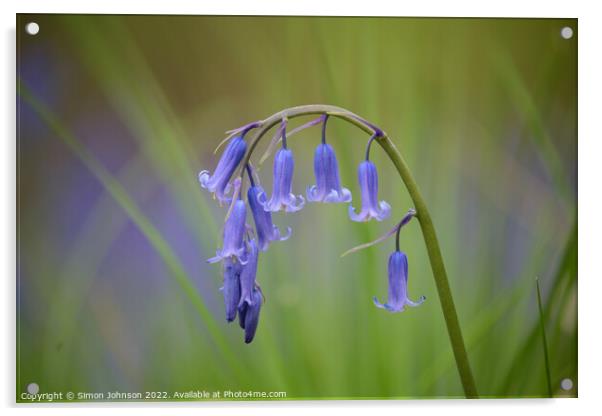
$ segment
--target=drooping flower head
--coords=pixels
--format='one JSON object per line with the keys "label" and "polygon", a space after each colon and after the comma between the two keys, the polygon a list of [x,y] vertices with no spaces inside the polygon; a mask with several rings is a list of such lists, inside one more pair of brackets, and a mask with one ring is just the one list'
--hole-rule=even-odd
{"label": "drooping flower head", "polygon": [[384,201],[378,201],[378,175],[376,167],[370,160],[365,160],[359,165],[358,172],[358,176],[361,192],[361,200],[362,204],[360,214],[356,213],[354,208],[350,205],[349,208],[349,215],[351,220],[358,222],[368,221],[373,218],[379,221],[381,221],[389,217],[391,209],[390,205]]}
{"label": "drooping flower head", "polygon": [[305,203],[305,199],[301,195],[295,196],[292,192],[292,184],[294,168],[294,160],[292,151],[286,147],[286,129],[282,129],[282,147],[276,154],[274,159],[273,176],[273,189],[271,198],[266,201],[263,197],[258,199],[264,210],[272,212],[283,210],[287,212],[295,212],[301,210]]}
{"label": "drooping flower head", "polygon": [[224,272],[223,287],[219,289],[223,292],[227,322],[231,322],[235,319],[241,294],[241,287],[240,278],[243,267],[240,263],[231,257],[229,257],[224,260],[223,268],[224,266]]}
{"label": "drooping flower head", "polygon": [[236,199],[232,206],[224,227],[223,238],[223,246],[221,250],[217,250],[216,256],[207,260],[211,264],[233,256],[236,257],[241,264],[246,264],[247,260],[246,250],[243,239],[246,229],[246,205],[242,199]]}
{"label": "drooping flower head", "polygon": [[409,299],[407,291],[408,275],[408,267],[407,256],[403,252],[396,250],[390,255],[388,263],[388,297],[387,302],[383,304],[378,301],[377,297],[373,298],[374,303],[377,307],[385,309],[391,312],[399,312],[403,311],[406,305],[413,307],[419,306],[425,299],[424,295],[416,302]]}
{"label": "drooping flower head", "polygon": [[229,182],[236,168],[244,156],[247,148],[244,138],[244,133],[233,138],[228,145],[223,153],[212,176],[209,171],[204,170],[199,173],[199,181],[202,187],[207,189],[213,193],[220,203],[229,202],[230,198],[228,196],[232,188]]}
{"label": "drooping flower head", "polygon": [[265,193],[262,187],[254,182],[251,170],[248,165],[247,167],[251,184],[247,193],[248,200],[255,223],[259,249],[262,251],[266,251],[271,241],[283,241],[289,238],[292,231],[290,227],[287,230],[287,234],[282,236],[277,226],[273,225],[271,212],[265,210],[263,206],[266,202],[266,198]]}
{"label": "drooping flower head", "polygon": [[[292,194],[292,184],[295,164],[292,151],[287,148],[287,116],[295,117],[303,113],[285,111],[267,119],[254,122],[227,132],[228,136],[217,146],[228,143],[212,176],[206,169],[198,174],[201,186],[211,191],[220,203],[229,202],[229,208],[223,232],[223,245],[208,262],[223,261],[223,285],[220,289],[224,297],[226,321],[231,322],[238,316],[240,326],[244,329],[245,344],[252,342],[257,330],[260,312],[265,299],[256,279],[257,275],[259,251],[265,251],[273,240],[286,240],[291,234],[291,228],[284,237],[272,221],[272,212],[280,211],[293,212],[301,210],[305,203],[304,196]],[[333,147],[326,143],[325,129],[329,114],[333,115],[339,113],[335,109],[288,132],[290,137],[296,132],[322,123],[322,139],[314,154],[314,164],[315,184],[307,188],[307,200],[313,202],[337,203],[351,201],[351,191],[341,186],[337,159]],[[358,214],[353,207],[349,206],[349,216],[354,221],[385,220],[390,214],[391,208],[387,202],[378,200],[378,171],[369,158],[370,147],[373,141],[386,140],[386,134],[376,126],[357,116],[344,111],[342,117],[373,133],[367,144],[365,160],[359,165],[358,176],[361,193],[361,209]],[[344,254],[354,252],[381,242],[396,233],[396,249],[389,258],[388,269],[389,286],[387,303],[382,304],[374,297],[375,306],[392,312],[402,312],[406,306],[419,306],[424,300],[423,296],[416,302],[409,299],[407,294],[408,264],[406,255],[398,249],[400,229],[418,214],[412,208],[395,227],[377,240],[357,246]],[[258,163],[262,164],[282,142],[281,147],[274,156],[272,193],[269,199],[253,173],[250,159],[252,150],[263,136],[274,124],[274,117],[282,117],[282,121],[264,155]],[[250,182],[245,201],[242,190],[244,175],[231,178],[243,159],[248,173]],[[252,142],[248,155],[244,136],[250,129],[264,126]],[[246,204],[247,200],[254,220],[256,233],[246,224]]]}
{"label": "drooping flower head", "polygon": [[322,127],[322,142],[317,146],[314,156],[314,172],[317,184],[307,188],[307,199],[311,202],[323,202],[327,203],[350,202],[352,198],[351,193],[348,189],[342,188],[340,184],[338,164],[334,150],[326,141],[325,128],[326,128],[327,116],[325,116]]}
{"label": "drooping flower head", "polygon": [[250,343],[254,338],[258,326],[260,310],[263,302],[263,296],[259,287],[257,285],[253,290],[251,296],[251,302],[245,301],[239,309],[238,311],[239,315],[239,321],[241,328],[243,328],[245,332],[245,343]]}

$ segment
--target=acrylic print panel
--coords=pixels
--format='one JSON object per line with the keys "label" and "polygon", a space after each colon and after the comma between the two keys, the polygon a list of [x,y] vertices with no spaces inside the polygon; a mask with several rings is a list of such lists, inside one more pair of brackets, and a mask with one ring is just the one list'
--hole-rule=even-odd
{"label": "acrylic print panel", "polygon": [[494,19],[59,15],[17,15],[18,104],[18,246],[17,401],[217,400],[418,399],[473,397],[575,397],[577,393],[576,93],[577,21],[573,19]]}

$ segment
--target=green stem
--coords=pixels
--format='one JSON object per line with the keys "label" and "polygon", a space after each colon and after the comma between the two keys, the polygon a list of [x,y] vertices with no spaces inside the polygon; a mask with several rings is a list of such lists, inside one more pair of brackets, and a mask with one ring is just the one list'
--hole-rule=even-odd
{"label": "green stem", "polygon": [[[385,132],[379,132],[383,134],[375,138],[393,163],[406,187],[414,204],[416,211],[416,217],[419,221],[427,250],[450,340],[462,385],[467,398],[479,398],[470,366],[458,318],[434,226],[424,200],[412,175],[403,158],[398,150]],[[336,106],[317,104],[319,105],[307,105],[290,108],[275,114],[262,121],[260,126],[250,144],[242,164],[243,170],[257,144],[269,129],[280,122],[284,117],[290,119],[301,116],[316,114],[325,114],[343,119],[371,135],[378,133],[376,127],[355,114]],[[241,176],[245,172],[241,170]]]}
{"label": "green stem", "polygon": [[376,139],[392,161],[405,184],[416,209],[416,216],[420,224],[432,269],[452,348],[463,388],[467,398],[479,398],[470,366],[456,310],[439,245],[434,226],[427,208],[411,173],[401,155],[386,134],[381,140]]}

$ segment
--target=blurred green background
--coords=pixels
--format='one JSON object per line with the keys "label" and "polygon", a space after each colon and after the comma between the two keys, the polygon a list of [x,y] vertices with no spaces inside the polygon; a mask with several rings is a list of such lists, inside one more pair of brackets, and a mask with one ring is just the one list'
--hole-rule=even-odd
{"label": "blurred green background", "polygon": [[[341,259],[341,252],[382,235],[413,205],[391,163],[376,146],[371,154],[380,174],[380,197],[392,205],[394,214],[388,221],[357,224],[348,220],[345,205],[309,204],[296,215],[275,214],[276,224],[294,228],[290,241],[274,244],[260,258],[258,278],[266,297],[255,342],[245,346],[239,327],[226,324],[222,304],[220,267],[204,263],[220,244],[224,212],[197,183],[197,172],[215,168],[218,158],[213,151],[227,130],[295,105],[321,103],[343,106],[384,128],[401,151],[425,197],[435,223],[479,393],[489,397],[539,397],[548,395],[534,279],[540,278],[554,396],[577,396],[577,244],[576,235],[577,153],[577,19],[496,19],[18,15],[18,292],[17,401],[32,381],[43,391],[153,391],[224,390],[285,391],[289,399],[462,397],[462,392],[419,226],[415,221],[402,230],[401,245],[410,260],[409,291],[411,298],[428,297],[423,305],[395,315],[373,307],[372,296],[386,297],[388,255],[394,248],[393,240]],[[368,136],[335,118],[329,122],[329,140],[337,151],[342,182],[360,202],[356,173]],[[313,127],[291,138],[296,162],[294,193],[302,193],[313,180],[312,159],[320,129]],[[271,158],[260,169],[263,186],[271,191]],[[24,25],[33,20],[41,26],[37,36],[26,35]],[[559,33],[564,26],[573,27],[574,37],[566,40]],[[567,392],[559,386],[566,377],[574,383]],[[267,143],[251,158],[258,161]]]}

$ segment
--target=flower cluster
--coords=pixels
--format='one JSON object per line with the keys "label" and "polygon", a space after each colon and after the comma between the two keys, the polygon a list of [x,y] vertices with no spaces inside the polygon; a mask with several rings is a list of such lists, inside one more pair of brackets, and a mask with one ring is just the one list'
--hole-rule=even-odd
{"label": "flower cluster", "polygon": [[[219,203],[228,205],[223,234],[223,245],[208,262],[223,262],[223,292],[227,322],[233,322],[238,314],[240,326],[244,329],[246,343],[250,343],[254,338],[264,297],[256,278],[260,251],[266,251],[271,242],[289,239],[292,231],[289,226],[285,234],[272,222],[272,213],[280,211],[293,212],[301,210],[307,202],[338,203],[351,203],[352,197],[350,190],[341,186],[338,164],[334,149],[326,140],[327,113],[318,119],[304,125],[294,131],[322,123],[321,141],[316,148],[314,155],[315,184],[307,187],[306,198],[293,192],[294,157],[287,145],[287,120],[283,119],[274,139],[276,144],[280,142],[281,146],[275,154],[273,168],[273,189],[269,197],[261,186],[257,174],[249,162],[248,147],[244,137],[250,130],[262,126],[262,122],[251,123],[230,132],[231,136],[213,174],[205,170],[199,173],[199,181],[202,187],[212,192]],[[350,204],[348,210],[351,221],[364,222],[373,219],[381,222],[390,216],[391,208],[387,202],[378,200],[378,175],[376,167],[369,159],[369,152],[372,141],[382,135],[382,131],[364,121],[374,132],[367,145],[365,160],[359,164],[358,179],[361,195],[361,207],[358,213]],[[405,305],[416,306],[423,301],[413,302],[407,298],[407,258],[398,248],[389,258],[389,300],[384,305],[374,299],[376,306],[395,312],[402,311]],[[249,207],[256,227],[251,227],[247,222],[247,211]],[[243,180],[245,171],[248,177],[248,189],[244,199]],[[396,226],[398,242],[400,228],[411,218],[413,213]],[[235,172],[241,174],[234,179]]]}

